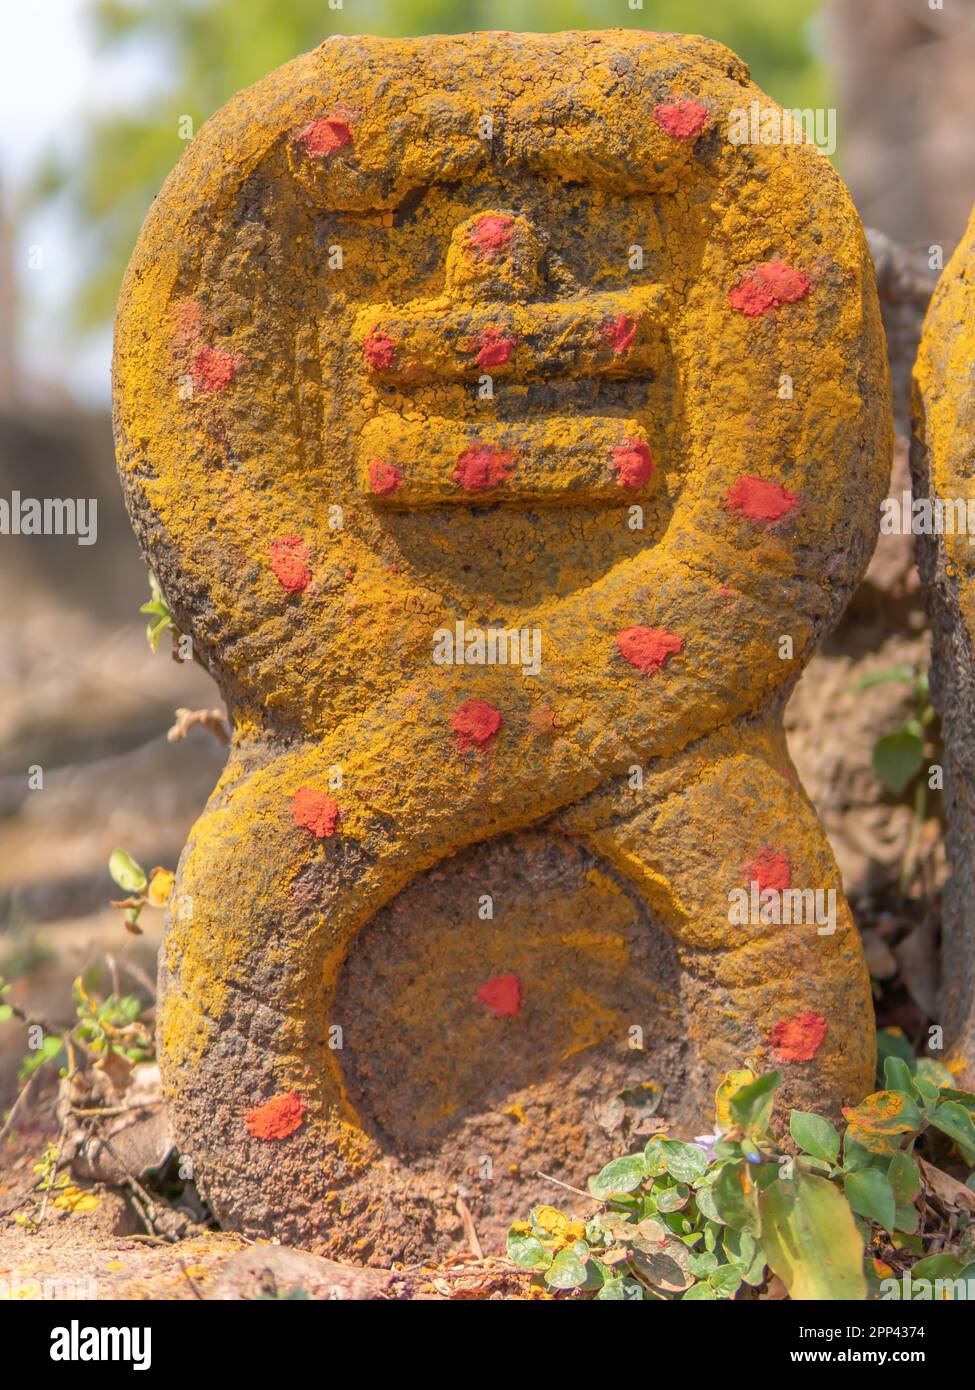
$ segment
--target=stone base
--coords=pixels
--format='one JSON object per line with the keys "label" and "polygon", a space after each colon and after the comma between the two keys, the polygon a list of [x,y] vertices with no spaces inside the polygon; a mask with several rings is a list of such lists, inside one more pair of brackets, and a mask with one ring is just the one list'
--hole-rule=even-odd
{"label": "stone base", "polygon": [[471,849],[417,879],[365,929],[349,953],[338,988],[333,1016],[344,1028],[343,1070],[351,1102],[382,1153],[392,1205],[397,1186],[446,1206],[448,1226],[456,1225],[455,1194],[463,1195],[486,1249],[497,1248],[510,1221],[524,1215],[532,1199],[558,1200],[558,1188],[535,1181],[538,1170],[578,1187],[621,1149],[627,1131],[613,1097],[630,1090],[628,1117],[659,1088],[662,1112],[679,1128],[707,1109],[709,1097],[688,1053],[680,1003],[680,977],[675,947],[634,893],[587,850],[563,836],[542,831],[508,836]]}

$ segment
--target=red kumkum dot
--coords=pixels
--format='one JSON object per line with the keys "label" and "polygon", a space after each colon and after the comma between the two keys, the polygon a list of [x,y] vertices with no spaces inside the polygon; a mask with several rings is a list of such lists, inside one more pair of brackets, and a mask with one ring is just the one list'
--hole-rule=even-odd
{"label": "red kumkum dot", "polygon": [[677,102],[659,103],[652,112],[653,119],[665,132],[677,139],[686,140],[694,139],[700,134],[707,122],[709,111],[704,105],[690,98],[680,98]]}
{"label": "red kumkum dot", "polygon": [[467,491],[479,491],[498,487],[507,481],[514,469],[515,452],[502,450],[494,446],[471,446],[459,455],[452,479]]}
{"label": "red kumkum dot", "polygon": [[522,999],[520,979],[516,974],[512,973],[492,979],[479,987],[475,998],[498,1017],[515,1016],[520,1010]]}
{"label": "red kumkum dot", "polygon": [[467,242],[478,259],[492,259],[496,252],[504,248],[510,240],[514,229],[514,223],[509,217],[488,214],[479,218],[470,231]]}
{"label": "red kumkum dot", "polygon": [[747,863],[741,867],[740,873],[749,884],[756,882],[760,891],[771,889],[781,892],[788,890],[791,885],[791,866],[788,854],[784,851],[766,845]]}
{"label": "red kumkum dot", "polygon": [[340,809],[337,802],[328,794],[316,791],[306,786],[299,789],[293,796],[291,802],[291,816],[297,827],[310,830],[317,838],[329,838],[334,834],[340,820]]}
{"label": "red kumkum dot", "polygon": [[504,365],[508,362],[515,345],[514,339],[503,336],[497,328],[487,327],[481,335],[478,341],[479,350],[476,360],[478,365],[485,367]]}
{"label": "red kumkum dot", "polygon": [[731,307],[749,318],[756,318],[782,306],[802,299],[809,291],[812,283],[809,276],[778,259],[773,259],[748,271],[738,285],[729,292],[729,302]]}
{"label": "red kumkum dot", "polygon": [[300,535],[292,534],[279,537],[272,541],[269,548],[271,567],[282,587],[289,593],[300,592],[307,587],[311,579],[311,571],[307,564],[309,549]]}
{"label": "red kumkum dot", "polygon": [[811,1011],[797,1014],[793,1018],[776,1023],[769,1034],[769,1042],[775,1052],[776,1060],[785,1063],[809,1061],[818,1053],[826,1035],[827,1021],[824,1015]]}
{"label": "red kumkum dot", "polygon": [[396,465],[380,460],[372,460],[369,466],[369,478],[371,490],[377,495],[386,495],[397,489],[402,481],[402,471]]}
{"label": "red kumkum dot", "polygon": [[224,349],[204,346],[195,351],[191,365],[191,375],[195,389],[204,395],[224,388],[231,384],[242,364],[241,359],[231,352]]}
{"label": "red kumkum dot", "polygon": [[616,318],[607,322],[603,328],[603,341],[612,347],[614,355],[619,356],[629,351],[634,341],[637,325],[637,321],[633,317],[621,314]]}
{"label": "red kumkum dot", "polygon": [[629,438],[612,450],[612,467],[617,470],[619,485],[628,488],[638,488],[644,485],[653,475],[655,468],[648,445],[639,439]]}
{"label": "red kumkum dot", "polygon": [[482,747],[497,734],[503,723],[503,718],[500,711],[489,703],[476,698],[463,702],[451,715],[451,725],[457,737],[460,750],[465,752],[477,747]]}
{"label": "red kumkum dot", "polygon": [[643,626],[635,626],[620,632],[616,638],[617,647],[626,661],[644,674],[650,674],[660,670],[670,656],[681,651],[684,645],[682,638],[663,629],[655,629]]}
{"label": "red kumkum dot", "polygon": [[346,120],[338,116],[329,116],[315,119],[293,136],[294,143],[300,144],[310,157],[326,157],[351,142],[352,136],[350,128]]}
{"label": "red kumkum dot", "polygon": [[725,495],[724,506],[729,513],[735,516],[770,525],[780,520],[798,507],[800,500],[799,494],[790,491],[779,484],[751,476],[743,476],[736,481]]}
{"label": "red kumkum dot", "polygon": [[252,1137],[267,1141],[284,1139],[301,1127],[306,1109],[306,1101],[294,1092],[278,1094],[261,1106],[251,1109],[244,1118],[247,1130]]}
{"label": "red kumkum dot", "polygon": [[374,370],[379,371],[389,370],[393,365],[395,357],[396,347],[394,341],[376,326],[371,331],[363,343],[363,353],[369,366]]}

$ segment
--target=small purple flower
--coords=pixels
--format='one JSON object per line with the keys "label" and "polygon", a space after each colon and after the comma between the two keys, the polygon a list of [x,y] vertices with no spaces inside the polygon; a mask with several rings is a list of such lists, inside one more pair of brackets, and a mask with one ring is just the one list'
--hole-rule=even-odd
{"label": "small purple flower", "polygon": [[715,1145],[724,1137],[722,1131],[716,1129],[712,1134],[695,1136],[693,1142],[699,1146],[704,1150],[708,1157],[709,1162],[713,1161],[715,1154]]}

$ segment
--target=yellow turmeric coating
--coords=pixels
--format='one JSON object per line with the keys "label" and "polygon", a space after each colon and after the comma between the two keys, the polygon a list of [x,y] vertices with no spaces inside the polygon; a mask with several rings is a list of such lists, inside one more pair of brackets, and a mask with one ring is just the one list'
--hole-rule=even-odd
{"label": "yellow turmeric coating", "polygon": [[[889,462],[892,424],[880,325],[862,232],[841,182],[815,147],[733,146],[726,137],[732,110],[760,97],[735,55],[703,38],[611,31],[545,36],[495,34],[416,40],[332,39],[232,100],[196,137],[151,210],[122,290],[114,367],[119,465],[134,521],[178,620],[220,683],[235,722],[231,760],[183,855],[162,967],[161,1059],[183,1136],[225,1221],[344,1249],[404,1252],[414,1237],[382,1215],[384,1194],[419,1202],[416,1172],[478,1161],[477,1125],[545,1093],[549,1120],[506,1129],[581,1164],[586,1143],[577,1115],[559,1112],[560,1067],[629,1068],[644,1052],[626,1038],[641,997],[689,1039],[703,1104],[716,1075],[762,1047],[783,1017],[829,1009],[825,1042],[786,1082],[787,1100],[836,1106],[868,1085],[874,1060],[867,979],[845,907],[835,932],[730,928],[726,900],[748,862],[769,845],[787,855],[796,886],[838,887],[835,865],[789,766],[777,719],[786,693],[870,558]],[[538,892],[477,934],[424,928],[453,910],[435,875],[463,875],[464,854],[504,836],[570,897]],[[540,666],[436,662],[438,635],[457,626],[540,634]],[[362,1099],[388,1085],[362,1051],[388,1045],[335,1015],[354,997],[387,1021],[401,1084],[419,1097],[412,1140],[405,1091],[382,1123]],[[307,1102],[299,1131],[268,1144],[244,1134],[246,1109],[285,1091]],[[648,920],[660,924],[681,990],[642,989]],[[516,974],[521,994],[493,1014],[473,987]],[[319,835],[296,817],[292,798],[305,787],[323,818]],[[354,965],[360,931],[378,975],[372,1000]],[[447,1123],[471,1129],[466,1159],[450,1148]],[[324,1216],[336,1186],[345,1192],[343,1226]],[[416,1159],[427,1101],[433,1158]]]}

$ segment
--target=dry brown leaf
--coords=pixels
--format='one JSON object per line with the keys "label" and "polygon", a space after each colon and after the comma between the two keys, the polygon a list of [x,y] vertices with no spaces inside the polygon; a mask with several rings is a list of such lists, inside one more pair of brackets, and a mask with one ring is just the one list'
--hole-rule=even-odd
{"label": "dry brown leaf", "polygon": [[975,1193],[963,1183],[923,1159],[918,1160],[925,1184],[938,1200],[949,1206],[975,1212]]}

